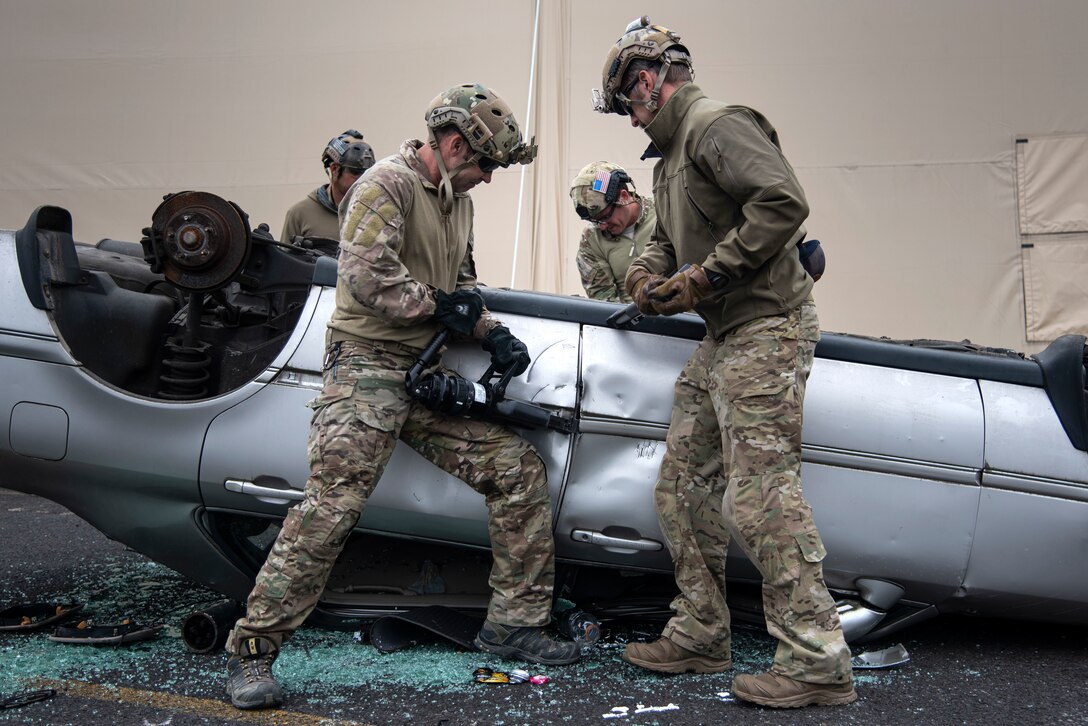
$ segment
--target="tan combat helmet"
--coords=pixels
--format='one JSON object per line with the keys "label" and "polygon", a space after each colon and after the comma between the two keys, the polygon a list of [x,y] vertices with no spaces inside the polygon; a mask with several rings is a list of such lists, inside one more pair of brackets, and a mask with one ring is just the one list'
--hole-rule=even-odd
{"label": "tan combat helmet", "polygon": [[[448,89],[431,101],[425,115],[429,136],[429,142],[435,153],[441,175],[439,192],[442,209],[447,213],[452,206],[452,186],[450,180],[466,168],[478,162],[484,171],[491,171],[500,166],[507,167],[512,164],[530,164],[538,154],[534,138],[525,144],[519,126],[508,104],[494,91],[479,84],[462,84]],[[439,152],[434,130],[452,124],[466,139],[474,155],[451,172],[446,172],[444,160]]]}
{"label": "tan combat helmet", "polygon": [[338,163],[342,167],[362,173],[375,164],[375,155],[370,145],[363,141],[363,135],[355,129],[349,129],[330,140],[322,155],[322,163],[327,170],[331,163]]}
{"label": "tan combat helmet", "polygon": [[[630,106],[643,105],[651,112],[657,111],[659,93],[671,64],[678,63],[686,66],[694,74],[690,53],[686,47],[680,43],[680,35],[662,26],[650,24],[649,16],[642,16],[629,24],[623,35],[609,51],[602,72],[603,90],[593,89],[593,107],[597,112],[630,115]],[[631,89],[618,88],[631,61],[637,59],[662,62],[662,67],[657,76],[656,83],[649,100],[631,100],[626,95]]]}
{"label": "tan combat helmet", "polygon": [[633,182],[627,172],[617,164],[605,161],[597,161],[584,166],[571,182],[570,195],[575,205],[575,210],[582,220],[592,221],[603,213],[608,207],[616,202],[622,189],[627,189],[630,193],[635,194]]}

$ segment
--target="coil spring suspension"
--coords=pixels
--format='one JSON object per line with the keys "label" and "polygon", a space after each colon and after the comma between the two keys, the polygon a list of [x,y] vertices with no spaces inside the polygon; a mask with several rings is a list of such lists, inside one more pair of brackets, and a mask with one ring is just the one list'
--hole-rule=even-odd
{"label": "coil spring suspension", "polygon": [[211,357],[208,352],[212,348],[209,344],[197,341],[194,345],[187,345],[182,337],[173,337],[168,340],[165,346],[166,352],[162,361],[163,371],[160,377],[160,388],[158,395],[164,399],[181,401],[186,400],[195,400],[207,397],[208,393],[207,385],[210,378]]}

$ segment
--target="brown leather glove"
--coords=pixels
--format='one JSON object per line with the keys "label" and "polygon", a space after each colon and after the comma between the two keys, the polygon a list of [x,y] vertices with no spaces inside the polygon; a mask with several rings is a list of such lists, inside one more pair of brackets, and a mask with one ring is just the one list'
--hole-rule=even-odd
{"label": "brown leather glove", "polygon": [[667,280],[665,276],[653,274],[640,267],[630,267],[625,280],[625,290],[641,313],[652,315],[657,314],[649,295],[661,284]]}
{"label": "brown leather glove", "polygon": [[713,292],[714,288],[703,268],[697,264],[691,264],[651,291],[648,296],[653,310],[660,315],[671,315],[692,310],[698,302]]}

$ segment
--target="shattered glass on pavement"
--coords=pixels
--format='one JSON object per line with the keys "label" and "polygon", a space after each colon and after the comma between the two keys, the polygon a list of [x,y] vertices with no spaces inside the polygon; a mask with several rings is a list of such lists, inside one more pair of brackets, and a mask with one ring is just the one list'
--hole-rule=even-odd
{"label": "shattered glass on pavement", "polygon": [[[667,724],[677,726],[726,722],[740,724],[905,723],[1050,723],[1082,726],[1088,722],[1080,687],[1088,676],[1084,629],[964,619],[924,624],[905,637],[913,660],[897,669],[855,671],[860,701],[840,710],[806,709],[778,712],[737,702],[730,691],[733,674],[662,676],[630,666],[619,659],[625,642],[656,639],[661,624],[647,621],[602,624],[602,641],[585,648],[583,662],[569,667],[528,667],[530,674],[548,677],[548,684],[477,684],[472,675],[481,666],[508,672],[528,665],[435,643],[385,655],[351,633],[305,627],[288,643],[275,669],[288,695],[285,710],[259,714],[234,711],[224,693],[225,655],[191,653],[178,637],[182,620],[190,613],[221,601],[221,595],[192,585],[174,573],[106,540],[66,511],[50,513],[65,534],[63,542],[39,549],[25,546],[25,531],[12,517],[0,521],[0,542],[6,540],[9,557],[0,564],[0,608],[27,602],[74,600],[87,603],[87,614],[102,622],[131,618],[167,626],[159,639],[120,647],[72,646],[49,642],[45,631],[0,633],[0,698],[46,688],[58,688],[56,698],[0,713],[0,723],[39,724],[253,724],[481,724],[511,726],[522,724]],[[759,672],[770,663],[776,645],[762,628],[737,624],[733,637],[736,672]],[[60,509],[44,500],[26,500],[44,511]]]}
{"label": "shattered glass on pavement", "polygon": [[[625,664],[618,659],[625,644],[632,640],[653,640],[660,632],[656,622],[602,627],[602,641],[583,649],[583,661],[575,666],[531,666],[529,673],[547,677],[547,684],[482,685],[474,682],[473,673],[480,666],[508,672],[527,664],[475,652],[462,651],[447,643],[432,643],[385,655],[351,633],[304,627],[286,644],[274,670],[285,687],[290,708],[320,707],[324,713],[341,709],[347,714],[357,709],[357,686],[380,684],[390,700],[387,709],[398,701],[405,702],[404,720],[411,720],[409,702],[430,702],[447,694],[467,696],[466,702],[484,710],[467,722],[492,723],[486,709],[499,706],[506,715],[501,724],[532,723],[542,707],[553,711],[557,722],[570,705],[563,698],[569,687],[591,685],[595,703],[581,706],[626,722],[680,709],[670,697],[669,679]],[[127,555],[92,569],[78,571],[68,590],[55,597],[86,603],[86,613],[102,621],[130,617],[167,626],[157,640],[116,647],[75,647],[48,641],[45,632],[15,633],[0,636],[0,693],[8,694],[27,690],[41,683],[85,681],[221,700],[225,658],[221,653],[189,654],[180,637],[180,623],[188,614],[222,600],[217,593],[192,585],[162,566]],[[775,645],[763,631],[740,627],[735,633],[734,660],[739,670],[756,671],[771,661]],[[718,702],[729,681],[723,676],[684,676],[705,682],[705,699]],[[4,601],[10,604],[18,593],[7,593]]]}
{"label": "shattered glass on pavement", "polygon": [[898,644],[881,650],[864,652],[852,657],[851,664],[854,669],[879,669],[895,667],[909,662],[910,656],[903,644]]}

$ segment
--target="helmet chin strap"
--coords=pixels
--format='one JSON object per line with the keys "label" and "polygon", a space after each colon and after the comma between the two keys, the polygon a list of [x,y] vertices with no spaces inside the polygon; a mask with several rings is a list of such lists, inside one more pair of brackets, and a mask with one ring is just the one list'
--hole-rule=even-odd
{"label": "helmet chin strap", "polygon": [[649,99],[643,100],[627,99],[628,105],[640,105],[644,107],[651,113],[656,113],[659,109],[658,101],[663,84],[673,61],[672,58],[667,51],[662,57],[661,61],[662,65],[657,74],[654,87],[651,91]]}
{"label": "helmet chin strap", "polygon": [[658,101],[663,84],[672,63],[672,58],[666,53],[663,58],[662,65],[655,80],[655,85],[651,92],[650,97],[645,104],[647,110],[651,113],[656,113],[659,108]]}
{"label": "helmet chin strap", "polygon": [[428,128],[428,144],[432,148],[440,174],[440,181],[438,187],[438,193],[441,213],[446,216],[452,211],[453,199],[452,179],[456,178],[461,172],[475,164],[481,154],[475,153],[469,159],[455,167],[452,173],[447,171],[445,163],[433,130]]}

